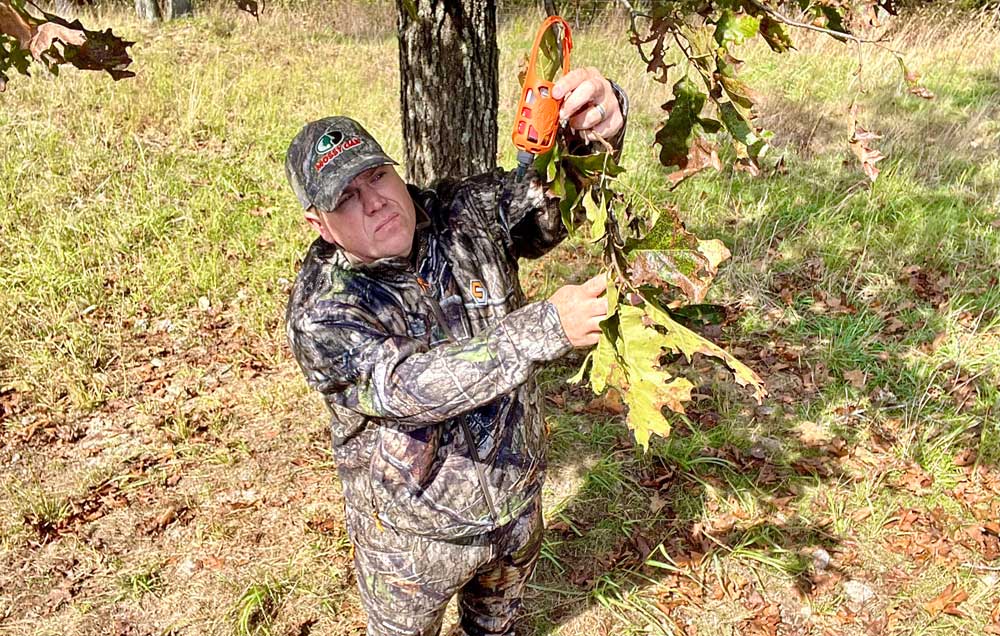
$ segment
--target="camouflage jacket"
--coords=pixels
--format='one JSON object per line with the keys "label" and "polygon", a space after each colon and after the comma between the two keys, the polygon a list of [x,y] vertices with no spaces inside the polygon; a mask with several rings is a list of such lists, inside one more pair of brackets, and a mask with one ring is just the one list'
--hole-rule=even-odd
{"label": "camouflage jacket", "polygon": [[[331,412],[334,454],[344,491],[349,523],[371,521],[427,537],[449,539],[485,533],[517,517],[539,491],[545,464],[545,431],[533,371],[571,349],[554,306],[546,300],[527,304],[518,279],[518,257],[540,257],[565,237],[556,199],[548,198],[535,174],[516,184],[513,175],[499,169],[476,177],[438,182],[433,189],[420,190],[410,186],[419,221],[411,258],[390,258],[363,265],[352,264],[339,248],[318,238],[310,247],[291,294],[286,319],[291,348],[310,386],[321,392]],[[509,205],[498,205],[504,189],[508,189]]]}

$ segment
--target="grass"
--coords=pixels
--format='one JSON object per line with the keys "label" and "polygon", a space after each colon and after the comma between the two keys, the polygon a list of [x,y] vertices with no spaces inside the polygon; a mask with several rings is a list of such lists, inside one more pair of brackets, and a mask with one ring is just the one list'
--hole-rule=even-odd
{"label": "grass", "polygon": [[[984,18],[926,17],[897,23],[891,39],[938,97],[929,103],[907,95],[893,56],[868,50],[858,79],[854,51],[820,38],[799,37],[797,52],[781,57],[747,48],[747,80],[762,96],[761,113],[789,167],[789,174],[760,180],[727,170],[699,175],[671,193],[648,142],[667,97],[626,42],[621,21],[575,31],[574,65],[596,65],[629,90],[633,107],[621,189],[653,205],[676,204],[696,234],[723,239],[734,252],[712,293],[714,300],[740,309],[720,339],[765,377],[772,395],[760,408],[720,376],[706,373],[695,404],[646,455],[635,449],[618,413],[602,409],[584,389],[564,384],[579,359],[549,366],[539,378],[549,406],[550,466],[544,499],[548,531],[521,627],[528,634],[765,633],[769,615],[804,633],[980,633],[999,601],[988,550],[967,532],[999,517],[1000,299],[994,265],[1000,261],[1000,89],[998,36]],[[0,373],[0,634],[106,633],[122,622],[174,634],[355,634],[364,631],[322,405],[306,389],[284,343],[282,306],[309,236],[283,178],[285,144],[304,122],[334,112],[359,114],[393,157],[402,154],[392,9],[337,2],[329,8],[269,9],[260,25],[230,9],[207,9],[193,20],[150,27],[111,12],[99,21],[135,40],[136,78],[121,82],[79,72],[12,80],[0,116],[5,145],[0,162]],[[524,288],[538,298],[598,267],[591,249],[578,240],[521,269]],[[507,129],[516,99],[514,71],[538,17],[503,13],[500,131]],[[846,109],[860,83],[861,123],[883,135],[880,179],[869,186],[845,147]],[[961,616],[931,615],[922,607],[951,582],[968,593]],[[863,608],[850,601],[848,580],[869,586],[875,597]],[[817,570],[811,557],[820,547],[831,555],[829,568]],[[512,166],[513,152],[503,135],[501,165]]]}
{"label": "grass", "polygon": [[235,622],[237,636],[255,636],[259,634],[267,635],[272,633],[271,627],[282,600],[286,593],[282,585],[266,579],[262,582],[250,583],[237,601]]}

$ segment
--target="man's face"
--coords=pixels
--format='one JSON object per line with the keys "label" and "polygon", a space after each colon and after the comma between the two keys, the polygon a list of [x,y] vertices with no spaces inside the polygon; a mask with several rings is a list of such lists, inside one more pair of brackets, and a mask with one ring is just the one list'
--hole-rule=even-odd
{"label": "man's face", "polygon": [[305,214],[307,220],[326,241],[337,244],[347,252],[362,262],[370,262],[384,258],[398,256],[406,257],[410,254],[416,223],[414,204],[404,182],[390,164],[369,169],[355,177],[343,192],[333,211],[322,211],[311,208]]}

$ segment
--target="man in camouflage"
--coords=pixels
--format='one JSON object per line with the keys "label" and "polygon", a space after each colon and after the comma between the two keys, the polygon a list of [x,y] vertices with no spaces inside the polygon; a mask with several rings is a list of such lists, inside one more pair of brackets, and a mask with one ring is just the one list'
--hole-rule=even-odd
{"label": "man in camouflage", "polygon": [[[355,548],[355,568],[370,635],[429,636],[439,633],[447,601],[458,593],[461,629],[469,636],[511,634],[523,589],[536,561],[542,538],[540,492],[545,464],[545,432],[534,375],[539,366],[581,346],[594,345],[607,310],[602,277],[560,288],[549,299],[528,304],[518,281],[518,257],[540,257],[565,237],[556,199],[547,196],[533,171],[520,181],[502,170],[460,180],[446,179],[425,190],[404,184],[380,146],[355,120],[333,116],[304,126],[286,154],[286,173],[310,223],[320,234],[308,251],[287,306],[287,330],[293,351],[310,386],[321,392],[331,412],[334,453],[344,492],[346,524]],[[564,100],[561,115],[584,142],[596,133],[620,148],[627,108],[625,94],[594,69],[577,69],[560,80],[552,92]]]}

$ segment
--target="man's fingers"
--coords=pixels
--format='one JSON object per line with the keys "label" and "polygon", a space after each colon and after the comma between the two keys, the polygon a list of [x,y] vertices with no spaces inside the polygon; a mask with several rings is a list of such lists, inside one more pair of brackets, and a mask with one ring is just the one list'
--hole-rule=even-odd
{"label": "man's fingers", "polygon": [[603,320],[607,315],[608,306],[606,298],[597,298],[589,302],[582,309],[586,312],[585,315]]}
{"label": "man's fingers", "polygon": [[606,316],[594,316],[588,324],[588,333],[600,332],[601,330],[600,322],[604,320]]}
{"label": "man's fingers", "polygon": [[552,94],[553,98],[557,99],[562,99],[569,93],[573,91],[583,82],[590,77],[590,69],[585,67],[574,69],[569,73],[562,77],[554,84]]}
{"label": "man's fingers", "polygon": [[610,140],[622,128],[624,121],[620,113],[617,110],[611,114],[610,110],[607,117],[598,124],[594,126],[592,130],[606,140]]}
{"label": "man's fingers", "polygon": [[597,94],[597,87],[593,81],[587,80],[574,89],[563,102],[560,108],[559,114],[560,120],[569,120],[578,122],[580,118],[584,113],[582,109],[587,108],[590,103],[594,101],[599,101],[599,97]]}
{"label": "man's fingers", "polygon": [[[599,126],[609,120],[614,114],[615,108],[611,102],[605,103],[608,100],[600,101],[596,100],[593,102],[589,102],[570,119],[568,123],[574,130],[583,131],[593,130],[596,132],[601,132]],[[603,114],[595,104],[600,103],[605,110]]]}
{"label": "man's fingers", "polygon": [[607,277],[605,273],[601,273],[588,280],[582,285],[585,291],[590,295],[597,296],[606,291],[607,287]]}

